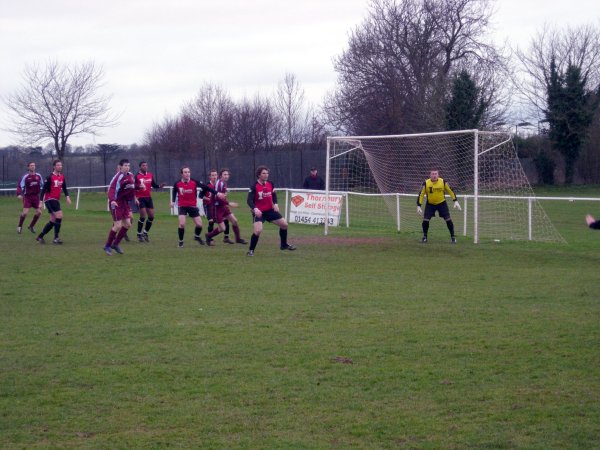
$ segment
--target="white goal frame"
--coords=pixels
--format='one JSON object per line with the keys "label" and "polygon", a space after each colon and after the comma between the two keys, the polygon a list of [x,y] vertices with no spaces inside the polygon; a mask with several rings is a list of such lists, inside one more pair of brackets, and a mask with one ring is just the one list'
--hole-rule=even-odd
{"label": "white goal frame", "polygon": [[[551,240],[555,242],[565,242],[546,216],[533,191],[518,159],[512,143],[513,137],[510,132],[490,132],[475,129],[443,132],[376,136],[332,136],[327,138],[325,198],[329,199],[329,194],[344,194],[347,200],[349,192],[342,192],[331,189],[332,172],[331,167],[332,160],[351,152],[356,151],[366,152],[362,145],[362,141],[389,139],[420,138],[432,136],[448,136],[460,134],[467,136],[472,133],[473,139],[473,145],[472,192],[458,192],[459,198],[469,202],[472,209],[471,217],[467,217],[467,208],[465,203],[464,218],[464,229],[463,234],[467,236],[467,220],[472,220],[473,242],[477,244],[480,240],[480,200],[522,201],[527,203],[527,221],[528,225],[527,240],[534,240],[532,211],[536,208],[550,224],[555,234]],[[501,146],[510,146],[515,155],[511,157],[522,183],[521,189],[527,194],[521,196],[509,195],[482,195],[480,191],[480,160],[482,156]],[[378,184],[379,194],[356,194],[365,195],[383,196],[396,195],[397,208],[396,213],[397,228],[400,232],[400,214],[399,197],[409,197],[417,198],[418,193],[394,192],[382,192]],[[340,153],[332,154],[332,142],[346,142],[348,149]],[[480,151],[480,139],[481,135],[494,140],[495,144]],[[329,208],[326,208],[325,214],[324,235],[329,234]],[[373,170],[367,160],[367,165],[372,175]],[[348,218],[348,205],[346,204],[346,214]]]}

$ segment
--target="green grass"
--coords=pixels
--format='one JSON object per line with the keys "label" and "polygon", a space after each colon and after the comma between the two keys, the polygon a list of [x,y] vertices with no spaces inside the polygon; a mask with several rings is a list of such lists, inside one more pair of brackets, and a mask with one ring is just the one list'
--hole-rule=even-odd
{"label": "green grass", "polygon": [[[254,258],[245,257],[246,246],[218,244],[215,248],[193,247],[189,221],[184,250],[176,249],[176,218],[166,215],[166,196],[157,196],[158,213],[149,244],[124,243],[125,255],[105,256],[101,248],[111,223],[101,194],[86,194],[81,211],[65,207],[62,247],[37,245],[30,233],[15,234],[19,202],[0,196],[0,448],[14,448],[596,448],[600,446],[600,296],[598,289],[600,234],[584,227],[583,214],[598,211],[600,204],[545,202],[544,207],[569,244],[506,242],[474,245],[465,237],[451,247],[440,219],[432,222],[434,239],[424,247],[413,234],[340,230],[325,238],[320,227],[290,226],[290,240],[300,248],[295,252],[280,252],[276,228],[267,224]],[[238,209],[243,234],[248,239],[250,226],[245,207]],[[598,196],[591,189],[580,196]],[[551,195],[571,195],[555,189]]]}

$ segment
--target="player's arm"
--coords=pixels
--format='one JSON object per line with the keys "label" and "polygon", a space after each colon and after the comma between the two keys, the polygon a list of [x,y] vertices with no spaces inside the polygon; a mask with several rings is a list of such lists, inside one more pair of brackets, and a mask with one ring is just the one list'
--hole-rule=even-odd
{"label": "player's arm", "polygon": [[171,199],[171,205],[172,207],[175,203],[177,198],[178,191],[177,186],[178,181],[176,182],[175,182],[172,188]]}
{"label": "player's arm", "polygon": [[446,181],[444,181],[444,185],[445,191],[449,194],[452,199],[454,203],[454,208],[459,210],[460,212],[461,208],[456,195],[449,185]]}
{"label": "player's arm", "polygon": [[43,201],[45,193],[50,191],[51,183],[51,175],[49,175],[45,181],[41,190],[40,191],[40,200],[42,200]]}
{"label": "player's arm", "polygon": [[417,213],[422,216],[422,209],[421,207],[423,203],[426,193],[426,182],[423,182],[423,184],[419,194],[417,198]]}
{"label": "player's arm", "polygon": [[156,183],[156,182],[153,177],[151,180],[151,187],[155,189],[158,189],[164,187],[164,183],[160,185]]}
{"label": "player's arm", "polygon": [[64,179],[63,182],[62,186],[62,190],[65,196],[66,200],[69,205],[71,204],[71,201],[68,190],[67,185],[66,179]]}
{"label": "player's arm", "polygon": [[16,193],[17,197],[21,198],[22,197],[25,186],[25,182],[27,175],[28,174],[24,175],[20,182],[17,184]]}

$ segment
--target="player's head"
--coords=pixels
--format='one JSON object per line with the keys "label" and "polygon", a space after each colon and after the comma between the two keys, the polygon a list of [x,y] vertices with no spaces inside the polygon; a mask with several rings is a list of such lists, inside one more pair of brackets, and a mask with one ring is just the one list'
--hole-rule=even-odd
{"label": "player's head", "polygon": [[439,170],[437,169],[431,169],[430,174],[430,179],[434,182],[438,180],[439,176]]}
{"label": "player's head", "polygon": [[256,171],[256,175],[259,180],[265,181],[268,179],[269,175],[269,168],[266,166],[262,165],[257,167]]}
{"label": "player's head", "polygon": [[209,172],[209,181],[213,183],[216,182],[216,181],[218,177],[218,171],[215,169],[211,169]]}
{"label": "player's head", "polygon": [[35,172],[36,166],[35,162],[31,161],[32,162],[28,162],[27,167],[30,172]]}
{"label": "player's head", "polygon": [[182,167],[181,167],[180,171],[182,178],[182,179],[189,180],[191,177],[191,170],[188,166],[184,166]]}
{"label": "player's head", "polygon": [[130,161],[127,159],[121,159],[119,162],[119,169],[121,173],[125,173],[129,172],[130,168]]}
{"label": "player's head", "polygon": [[316,176],[317,174],[317,168],[313,166],[313,167],[310,168],[310,172],[312,176]]}
{"label": "player's head", "polygon": [[59,172],[63,171],[62,170],[62,161],[61,161],[57,159],[53,161],[53,167],[54,171]]}
{"label": "player's head", "polygon": [[139,164],[139,168],[141,172],[147,172],[148,168],[148,163],[145,161],[141,161]]}
{"label": "player's head", "polygon": [[219,172],[219,178],[223,180],[225,182],[227,182],[230,176],[230,172],[228,168],[222,168]]}

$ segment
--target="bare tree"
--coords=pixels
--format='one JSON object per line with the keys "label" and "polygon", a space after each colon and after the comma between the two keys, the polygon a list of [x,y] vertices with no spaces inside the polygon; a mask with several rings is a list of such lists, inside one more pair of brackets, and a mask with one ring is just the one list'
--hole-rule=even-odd
{"label": "bare tree", "polygon": [[310,107],[308,107],[304,91],[295,75],[290,73],[286,73],[283,80],[278,85],[274,99],[274,105],[280,117],[282,125],[282,134],[283,144],[292,149],[297,149],[299,145],[306,142],[310,120],[312,112]]}
{"label": "bare tree", "polygon": [[493,100],[490,105],[498,103],[499,82],[491,84],[485,80],[498,80],[492,74],[506,70],[506,60],[496,48],[488,42],[489,23],[492,12],[492,0],[371,0],[369,17],[351,33],[347,50],[333,62],[339,77],[335,91],[326,98],[325,108],[329,121],[342,131],[360,134],[388,134],[444,130],[444,105],[449,89],[452,75],[462,70],[482,74],[483,80],[477,84],[490,86],[487,94]]}
{"label": "bare tree", "polygon": [[557,72],[564,73],[569,66],[579,67],[589,90],[600,84],[600,26],[584,25],[576,27],[553,28],[546,25],[532,40],[527,50],[517,49],[515,53],[520,65],[515,78],[515,83],[519,92],[523,95],[524,99],[526,114],[531,117],[544,118],[547,107],[547,89],[551,82],[551,63],[554,59]]}
{"label": "bare tree", "polygon": [[23,74],[23,86],[17,91],[9,95],[5,102],[11,114],[12,127],[8,130],[19,136],[22,141],[32,144],[51,139],[59,159],[64,157],[70,137],[82,133],[96,135],[100,129],[117,125],[117,118],[111,114],[109,104],[110,96],[104,96],[99,93],[104,75],[103,69],[90,62],[75,65],[64,65],[52,60],[44,66],[37,65],[27,66]]}

